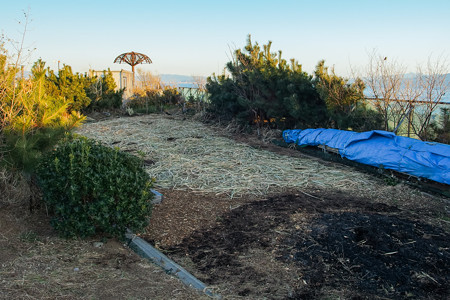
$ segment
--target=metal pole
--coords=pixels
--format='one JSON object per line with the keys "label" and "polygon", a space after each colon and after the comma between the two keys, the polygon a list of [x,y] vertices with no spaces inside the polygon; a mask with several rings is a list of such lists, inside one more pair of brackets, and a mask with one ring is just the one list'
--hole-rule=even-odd
{"label": "metal pole", "polygon": [[134,94],[135,82],[135,67],[136,66],[132,65],[133,78],[132,87],[133,88],[132,91]]}
{"label": "metal pole", "polygon": [[[407,115],[408,115],[408,119],[409,118],[411,111],[413,107],[411,103],[409,105],[409,110],[402,118],[397,126],[392,133],[397,134],[398,129],[399,129]],[[408,137],[409,135],[409,124],[411,123],[408,123]]]}
{"label": "metal pole", "polygon": [[409,112],[408,119],[408,137],[410,137],[411,126],[412,120],[411,116],[412,116],[414,108],[414,107],[411,103],[411,108]]}

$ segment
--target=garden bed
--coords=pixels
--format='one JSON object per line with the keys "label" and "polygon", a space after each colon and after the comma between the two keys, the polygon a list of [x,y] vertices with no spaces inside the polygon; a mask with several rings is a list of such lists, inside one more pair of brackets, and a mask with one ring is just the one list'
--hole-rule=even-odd
{"label": "garden bed", "polygon": [[164,201],[154,208],[151,223],[143,237],[228,299],[267,299],[362,298],[446,298],[449,294],[448,286],[449,276],[449,212],[448,199],[427,194],[403,185],[388,186],[384,181],[349,167],[307,156],[297,151],[263,143],[253,136],[233,135],[221,129],[207,126],[195,121],[158,115],[150,115],[128,118],[116,118],[86,125],[78,132],[107,144],[143,156],[147,171],[157,179],[156,189],[164,194]]}

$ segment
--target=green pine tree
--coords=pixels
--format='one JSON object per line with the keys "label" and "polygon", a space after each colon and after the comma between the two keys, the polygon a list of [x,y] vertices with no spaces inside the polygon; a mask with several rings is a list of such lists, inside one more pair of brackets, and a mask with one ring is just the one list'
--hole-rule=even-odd
{"label": "green pine tree", "polygon": [[289,64],[282,57],[282,51],[271,52],[271,42],[261,48],[258,43],[252,43],[250,35],[244,50],[239,49],[234,52],[233,59],[226,66],[230,76],[221,75],[208,78],[207,89],[210,95],[211,111],[215,114],[228,119],[235,118],[242,124],[255,123],[260,126],[271,123],[276,123],[278,127],[299,127],[303,128],[323,126],[327,118],[327,112],[325,104],[317,92],[313,84],[312,77],[302,71],[301,65],[294,60]]}

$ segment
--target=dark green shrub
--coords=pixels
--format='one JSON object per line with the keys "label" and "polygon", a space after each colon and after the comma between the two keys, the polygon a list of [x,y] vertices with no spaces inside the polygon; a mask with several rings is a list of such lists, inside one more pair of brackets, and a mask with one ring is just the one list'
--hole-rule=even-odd
{"label": "dark green shrub", "polygon": [[118,109],[122,107],[122,101],[124,89],[116,90],[117,85],[116,84],[113,77],[112,73],[109,69],[104,71],[103,70],[103,75],[99,77],[98,76],[92,77],[84,76],[85,86],[85,90],[86,94],[91,100],[91,102],[87,108],[83,110],[88,112],[97,110],[108,109]]}
{"label": "dark green shrub", "polygon": [[120,109],[122,105],[122,100],[123,90],[106,95],[105,95],[99,100],[95,102],[91,103],[92,104],[88,107],[87,111],[93,111],[105,109]]}
{"label": "dark green shrub", "polygon": [[170,87],[165,87],[161,96],[160,100],[163,105],[175,105],[179,104],[182,100],[182,95],[181,95],[176,87],[172,87],[168,86]]}
{"label": "dark green shrub", "polygon": [[152,89],[154,90],[147,90],[141,94],[137,94],[133,97],[127,101],[127,107],[132,108],[135,113],[153,113],[157,112],[161,110],[160,105],[160,99],[162,92],[159,90]]}
{"label": "dark green shrub", "polygon": [[362,104],[358,104],[353,111],[349,112],[347,116],[343,117],[343,120],[341,128],[344,129],[349,129],[360,132],[374,130],[382,130],[383,126],[383,116],[378,112],[369,108]]}
{"label": "dark green shrub", "polygon": [[267,123],[274,123],[280,128],[313,128],[325,126],[327,118],[327,112],[325,101],[320,97],[313,84],[312,76],[302,71],[302,66],[292,59],[290,65],[286,60],[281,58],[281,52],[271,53],[271,42],[261,48],[258,43],[252,43],[249,35],[248,43],[243,50],[239,49],[234,52],[232,59],[226,66],[229,75],[222,75],[209,77],[206,86],[210,102],[209,110],[216,118],[227,120],[234,119],[241,125],[256,124],[261,126]]}
{"label": "dark green shrub", "polygon": [[430,125],[431,130],[433,134],[431,140],[434,141],[446,144],[450,144],[450,109],[448,108],[441,108],[441,113],[438,122],[432,122]]}
{"label": "dark green shrub", "polygon": [[102,145],[97,142],[84,138],[68,138],[52,152],[46,156],[38,168],[38,180],[43,192],[43,198],[53,216],[52,225],[63,237],[72,237],[76,236],[85,237],[100,233],[122,237],[127,227],[135,232],[141,230],[147,226],[151,210],[151,192],[152,180],[142,167],[142,163],[140,159],[129,154]]}
{"label": "dark green shrub", "polygon": [[[46,80],[46,84],[50,87],[47,88],[50,94],[55,97],[63,98],[67,106],[68,112],[76,111],[80,111],[85,108],[88,107],[91,102],[91,100],[86,94],[85,88],[86,82],[85,78],[81,74],[77,73],[74,74],[71,67],[65,64],[61,69],[58,70],[58,76],[52,70],[48,69],[48,75],[45,76]],[[43,63],[42,61],[38,61],[38,63]]]}
{"label": "dark green shrub", "polygon": [[223,75],[208,77],[207,80],[207,89],[210,99],[210,104],[207,110],[214,115],[217,119],[221,120],[230,121],[234,118],[236,118],[238,122],[242,124],[248,122],[251,118],[251,113],[239,104],[234,81],[230,78],[224,75]]}
{"label": "dark green shrub", "polygon": [[166,109],[174,108],[178,106],[182,103],[183,97],[175,87],[169,87],[164,87],[164,89],[151,89],[144,91],[144,93],[134,95],[134,97],[127,102],[127,107],[132,108],[135,113],[147,113],[162,112]]}
{"label": "dark green shrub", "polygon": [[0,166],[6,167],[7,169],[14,170],[19,170],[29,174],[33,173],[38,163],[46,151],[51,150],[58,141],[63,138],[67,130],[64,128],[50,128],[40,128],[33,131],[29,131],[22,133],[11,131],[4,133],[3,143],[4,157],[0,162]]}

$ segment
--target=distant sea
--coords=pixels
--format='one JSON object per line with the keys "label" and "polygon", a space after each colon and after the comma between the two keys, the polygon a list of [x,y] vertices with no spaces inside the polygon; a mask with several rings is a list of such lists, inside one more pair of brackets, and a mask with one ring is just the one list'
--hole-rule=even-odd
{"label": "distant sea", "polygon": [[[194,88],[196,87],[194,78],[191,76],[184,75],[170,74],[161,74],[160,77],[164,84],[185,88]],[[443,96],[442,102],[446,103],[450,103],[450,89],[444,97]],[[450,74],[447,74],[447,81],[450,86]],[[373,97],[373,95],[370,95],[367,91],[365,94],[366,97]],[[414,74],[408,74],[409,77],[414,76]]]}

